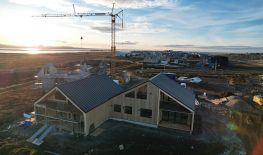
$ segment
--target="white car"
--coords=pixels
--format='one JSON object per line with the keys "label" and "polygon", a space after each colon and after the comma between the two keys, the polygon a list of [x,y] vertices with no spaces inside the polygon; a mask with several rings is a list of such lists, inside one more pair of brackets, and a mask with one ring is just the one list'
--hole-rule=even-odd
{"label": "white car", "polygon": [[203,80],[202,79],[198,77],[194,77],[190,79],[190,82],[193,83],[199,83]]}

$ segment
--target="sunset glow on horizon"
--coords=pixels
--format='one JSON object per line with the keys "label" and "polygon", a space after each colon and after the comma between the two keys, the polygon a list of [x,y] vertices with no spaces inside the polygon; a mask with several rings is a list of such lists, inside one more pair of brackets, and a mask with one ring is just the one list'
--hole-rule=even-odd
{"label": "sunset glow on horizon", "polygon": [[244,0],[238,2],[233,0],[229,1],[223,0],[224,1],[208,0],[202,1],[184,0],[141,1],[137,0],[132,3],[130,1],[122,0],[109,1],[105,0],[92,1],[88,0],[72,1],[64,0],[54,1],[48,0],[44,1],[38,0],[5,0],[0,2],[0,18],[1,22],[0,37],[0,44],[35,47],[42,46],[62,46],[81,47],[81,42],[80,37],[83,37],[82,44],[84,48],[110,48],[110,17],[88,17],[78,18],[74,17],[60,18],[39,18],[31,16],[47,13],[73,13],[72,4],[75,2],[76,12],[111,12],[112,2],[116,2],[116,11],[120,10],[121,7],[124,11],[124,29],[120,31],[120,21],[117,19],[117,29],[116,40],[118,49],[196,49],[192,46],[203,46],[214,47],[225,46],[229,47],[238,46],[261,47],[263,39],[263,2],[259,0],[248,1]]}

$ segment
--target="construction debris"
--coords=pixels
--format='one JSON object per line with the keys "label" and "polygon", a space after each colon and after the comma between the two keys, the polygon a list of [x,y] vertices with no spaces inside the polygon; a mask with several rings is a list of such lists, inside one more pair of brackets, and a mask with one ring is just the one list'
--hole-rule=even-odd
{"label": "construction debris", "polygon": [[121,151],[124,150],[124,145],[122,144],[118,146],[120,147],[119,148]]}
{"label": "construction debris", "polygon": [[263,96],[261,95],[256,95],[253,97],[253,101],[258,104],[261,105],[263,105]]}

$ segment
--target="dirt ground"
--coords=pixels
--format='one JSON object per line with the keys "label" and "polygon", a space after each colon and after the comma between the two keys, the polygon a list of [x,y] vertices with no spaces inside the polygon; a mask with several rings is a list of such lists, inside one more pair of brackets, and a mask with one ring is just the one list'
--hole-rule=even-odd
{"label": "dirt ground", "polygon": [[2,125],[13,121],[21,117],[23,113],[28,113],[33,111],[33,104],[36,100],[42,96],[42,92],[40,90],[36,90],[32,89],[33,84],[22,88],[14,88],[10,90],[6,93],[0,95],[0,124],[2,124]]}
{"label": "dirt ground", "polygon": [[59,67],[65,68],[68,65],[79,63],[82,59],[89,60],[105,60],[109,54],[109,52],[105,53],[99,52],[90,52],[86,53],[65,53],[43,54],[38,54],[34,55],[30,54],[16,54],[0,53],[0,123],[4,123],[12,121],[22,116],[22,112],[31,112],[33,109],[33,103],[39,98],[43,95],[41,91],[34,88],[34,76],[44,64],[52,62]]}
{"label": "dirt ground", "polygon": [[[92,60],[107,59],[107,54],[99,53],[70,53],[66,54],[41,54],[37,55],[19,54],[0,54],[0,130],[0,154],[30,154],[51,154],[44,151],[56,152],[62,154],[163,154],[198,154],[202,155],[211,154],[240,154],[253,152],[255,146],[263,147],[258,141],[263,134],[263,126],[261,123],[250,126],[245,125],[236,120],[230,119],[226,109],[220,106],[211,105],[211,103],[204,103],[205,107],[197,108],[194,134],[190,136],[187,134],[164,129],[152,129],[113,121],[109,121],[100,126],[104,130],[99,136],[78,137],[68,134],[54,134],[48,137],[45,143],[40,147],[36,147],[24,141],[30,135],[18,135],[9,131],[5,131],[10,124],[14,124],[21,119],[23,112],[27,113],[33,111],[33,104],[37,99],[43,95],[41,91],[34,89],[32,84],[27,84],[22,86],[7,88],[4,87],[34,80],[32,75],[36,74],[40,67],[46,63],[51,62],[62,67],[79,62],[83,58]],[[166,72],[173,72],[184,75],[197,76],[204,77],[204,85],[188,85],[201,92],[207,91],[207,94],[215,98],[229,95],[228,92],[239,97],[243,100],[242,104],[254,105],[251,99],[253,94],[262,93],[262,80],[259,75],[263,74],[263,70],[255,67],[251,69],[246,67],[242,68],[243,62],[238,62],[234,64],[240,63],[237,68],[218,71],[217,73],[210,71],[201,71],[197,69],[167,69]],[[127,69],[132,62],[125,61],[118,64],[120,72],[123,68]],[[122,143],[124,147],[123,151],[118,148]],[[139,67],[136,64],[132,67]],[[159,70],[154,70],[154,72],[159,72]],[[144,74],[151,74],[151,72]]]}
{"label": "dirt ground", "polygon": [[97,60],[106,59],[110,54],[110,52],[82,52],[80,53],[62,53],[42,54],[18,54],[0,53],[0,71],[6,71],[10,70],[14,71],[29,70],[34,70],[41,67],[45,64],[51,62],[57,65],[62,65],[67,63],[68,62],[79,62],[84,59],[89,60]]}
{"label": "dirt ground", "polygon": [[[61,154],[84,154],[86,153],[95,154],[152,154],[150,155],[157,154],[169,154],[173,155],[186,154],[201,154],[199,155],[218,154],[224,152],[224,145],[217,143],[209,143],[196,140],[191,136],[185,133],[177,133],[173,131],[162,129],[152,129],[124,123],[112,121],[108,121],[99,128],[105,129],[102,133],[96,137],[90,136],[86,138],[84,137],[77,139],[75,145],[79,147],[72,147],[72,142],[70,138],[65,141],[64,136],[57,145],[56,149],[57,148],[63,147],[57,151],[62,151]],[[54,142],[52,145],[48,144],[43,146],[43,148],[50,148],[50,146],[55,145]],[[119,145],[124,145],[124,150],[119,150]],[[52,141],[52,139],[57,139],[55,135],[55,137],[50,137],[49,141]]]}
{"label": "dirt ground", "polygon": [[[169,129],[161,128],[156,129],[144,127],[127,123],[109,120],[104,123],[96,130],[91,135],[86,137],[74,135],[68,133],[54,132],[44,140],[45,142],[39,147],[25,141],[28,138],[36,131],[40,128],[40,125],[28,127],[28,128],[15,127],[8,131],[0,133],[0,137],[2,137],[2,147],[0,151],[13,152],[22,148],[24,148],[27,152],[34,152],[31,154],[49,154],[48,152],[59,154],[75,154],[77,155],[94,154],[98,155],[103,154],[144,154],[159,155],[163,154],[180,155],[191,154],[202,155],[245,154],[245,150],[242,142],[235,131],[231,127],[231,121],[226,117],[225,108],[216,108],[213,104],[201,102],[204,104],[210,105],[210,109],[206,106],[201,106],[197,107],[196,111],[194,129],[194,133],[191,135],[187,133]],[[121,145],[125,146],[123,150],[118,147]],[[11,145],[11,149],[7,147]]]}
{"label": "dirt ground", "polygon": [[[179,155],[192,154],[201,155],[222,154],[225,150],[226,146],[218,141],[208,141],[197,139],[194,135],[192,136],[186,133],[177,132],[173,130],[169,130],[161,128],[157,129],[143,127],[126,123],[114,121],[109,120],[102,124],[99,128],[102,132],[95,136],[82,137],[78,137],[71,135],[67,133],[62,134],[60,133],[55,133],[45,139],[45,142],[39,147],[33,146],[32,144],[25,142],[25,136],[23,141],[23,136],[19,137],[15,146],[14,143],[13,136],[7,140],[9,144],[14,145],[13,149],[7,148],[6,143],[2,142],[3,145],[2,150],[13,152],[15,150],[19,150],[19,148],[27,148],[28,152],[30,150],[36,154],[40,153],[43,154],[48,154],[48,152],[51,152],[65,155],[70,154],[90,155],[94,154],[99,155],[106,154],[110,155],[123,154],[127,155],[128,154],[132,155],[137,154],[161,155],[162,154]],[[123,145],[123,150],[120,150],[120,145]]]}

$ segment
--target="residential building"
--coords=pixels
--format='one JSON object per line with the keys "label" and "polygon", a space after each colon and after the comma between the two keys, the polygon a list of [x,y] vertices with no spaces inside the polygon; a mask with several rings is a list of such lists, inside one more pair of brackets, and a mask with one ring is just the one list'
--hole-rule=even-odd
{"label": "residential building", "polygon": [[34,104],[36,119],[37,123],[47,123],[55,126],[59,129],[75,133],[79,133],[87,135],[108,119],[112,119],[156,128],[161,127],[176,129],[185,131],[192,133],[193,129],[195,109],[195,96],[191,90],[182,87],[172,79],[163,74],[159,74],[152,78],[138,83],[124,90],[106,75],[98,75],[72,82],[63,84],[55,87],[37,101]]}

